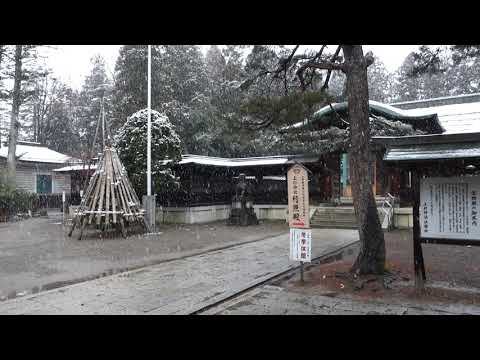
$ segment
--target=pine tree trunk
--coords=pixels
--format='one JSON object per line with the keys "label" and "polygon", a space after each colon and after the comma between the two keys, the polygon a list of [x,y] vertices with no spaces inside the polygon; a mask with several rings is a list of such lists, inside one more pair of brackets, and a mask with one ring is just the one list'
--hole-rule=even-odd
{"label": "pine tree trunk", "polygon": [[353,201],[358,224],[361,247],[360,252],[352,268],[353,271],[359,274],[383,274],[385,267],[385,246],[384,237],[378,214],[369,171],[370,165],[370,131],[368,98],[367,65],[361,45],[344,45],[343,50],[347,67],[346,74],[347,80],[348,110],[349,114],[351,143],[350,154],[350,161]]}
{"label": "pine tree trunk", "polygon": [[11,119],[9,134],[9,140],[7,162],[7,168],[8,182],[13,186],[15,186],[16,180],[16,160],[15,155],[19,124],[18,121],[19,110],[21,102],[21,95],[22,59],[22,45],[16,45],[15,56],[15,65],[14,84],[12,108]]}
{"label": "pine tree trunk", "polygon": [[[2,67],[3,57],[5,52],[6,46],[7,45],[0,45],[0,71]],[[2,125],[2,121],[0,121],[0,147],[4,146],[3,145],[2,140],[3,142],[2,135],[1,127]],[[2,79],[0,75],[0,84],[1,86]]]}
{"label": "pine tree trunk", "polygon": [[[4,60],[4,55],[6,51],[6,45],[0,45],[0,69],[2,68],[3,58]],[[2,80],[1,76],[0,78],[0,82]]]}

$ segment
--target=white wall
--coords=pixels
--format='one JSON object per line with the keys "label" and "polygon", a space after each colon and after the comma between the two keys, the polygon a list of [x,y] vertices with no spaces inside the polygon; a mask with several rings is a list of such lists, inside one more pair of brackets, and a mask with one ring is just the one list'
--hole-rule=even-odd
{"label": "white wall", "polygon": [[18,189],[36,193],[37,182],[36,175],[48,175],[52,176],[52,193],[62,193],[64,190],[67,194],[71,192],[71,177],[69,174],[54,172],[51,170],[58,167],[60,165],[40,164],[20,164],[17,165],[16,174],[16,185]]}
{"label": "white wall", "polygon": [[[172,208],[174,207],[156,208],[156,217],[157,223],[182,223],[187,224],[204,223],[222,220],[226,220],[230,214],[230,205],[214,205],[210,206],[184,207]],[[254,205],[254,210],[259,220],[283,220],[287,221],[287,205]]]}
{"label": "white wall", "polygon": [[17,189],[26,191],[31,192],[36,192],[36,178],[32,168],[30,167],[17,166],[16,171],[16,185]]}

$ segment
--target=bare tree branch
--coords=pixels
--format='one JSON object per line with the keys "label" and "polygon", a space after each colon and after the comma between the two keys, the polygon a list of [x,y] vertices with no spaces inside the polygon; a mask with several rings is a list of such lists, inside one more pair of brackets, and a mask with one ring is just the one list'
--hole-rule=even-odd
{"label": "bare tree branch", "polygon": [[[315,61],[319,58],[320,58],[326,45],[323,45],[319,52],[317,53],[313,59],[313,61]],[[314,68],[311,73],[309,84],[312,85],[314,76],[316,72]]]}
{"label": "bare tree branch", "polygon": [[[331,75],[332,70],[330,69],[327,74],[327,76],[323,85],[321,91],[324,91],[329,88],[328,87],[329,82]],[[331,59],[331,62],[334,62],[338,56],[341,49],[341,45],[338,45],[338,46],[334,54]]]}
{"label": "bare tree branch", "polygon": [[[268,70],[266,69],[260,72],[252,78],[246,80],[240,85],[240,89],[245,89],[249,87],[255,80],[263,76],[270,74],[274,74],[273,79],[278,78],[280,73],[283,72],[285,73],[285,79],[286,77],[286,73],[289,63],[293,60],[294,56],[300,45],[296,45],[295,47],[287,58],[280,59],[277,68],[274,70]],[[285,94],[287,94],[288,90],[287,86],[286,79],[284,84],[285,88]]]}
{"label": "bare tree branch", "polygon": [[321,61],[323,62],[311,63],[312,62],[306,63],[306,67],[310,68],[314,68],[324,70],[335,70],[344,71],[345,69],[345,64],[341,63],[335,63],[328,61]]}
{"label": "bare tree branch", "polygon": [[296,45],[296,46],[292,51],[289,57],[286,59],[285,64],[288,64],[292,59],[294,55],[298,49],[300,45]]}
{"label": "bare tree branch", "polygon": [[[307,64],[302,65],[297,71],[296,74],[300,81],[302,89],[302,91],[305,91],[305,87],[306,88],[303,76],[304,71],[307,69]],[[315,62],[317,58],[319,58],[323,52],[323,51],[326,46],[327,45],[323,45],[319,52],[317,53],[311,61],[311,62]],[[312,81],[315,70],[312,71],[312,75],[310,81],[311,82]]]}

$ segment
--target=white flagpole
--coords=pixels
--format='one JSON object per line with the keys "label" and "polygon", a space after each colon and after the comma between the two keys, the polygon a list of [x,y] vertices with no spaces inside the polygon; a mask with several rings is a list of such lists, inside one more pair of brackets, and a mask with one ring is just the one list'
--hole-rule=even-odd
{"label": "white flagpole", "polygon": [[151,186],[151,45],[148,45],[148,98],[147,102],[148,112],[147,135],[147,195],[150,196],[152,195]]}

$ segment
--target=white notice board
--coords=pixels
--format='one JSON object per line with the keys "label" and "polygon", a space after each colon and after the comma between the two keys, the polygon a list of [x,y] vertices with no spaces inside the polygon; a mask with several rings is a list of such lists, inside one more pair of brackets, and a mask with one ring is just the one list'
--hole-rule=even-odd
{"label": "white notice board", "polygon": [[290,259],[294,261],[311,262],[311,229],[306,229],[290,228]]}
{"label": "white notice board", "polygon": [[444,178],[425,178],[420,180],[420,226],[422,238],[438,238],[459,239],[480,240],[480,228],[478,218],[478,203],[480,191],[480,176],[468,176],[464,177]]}

